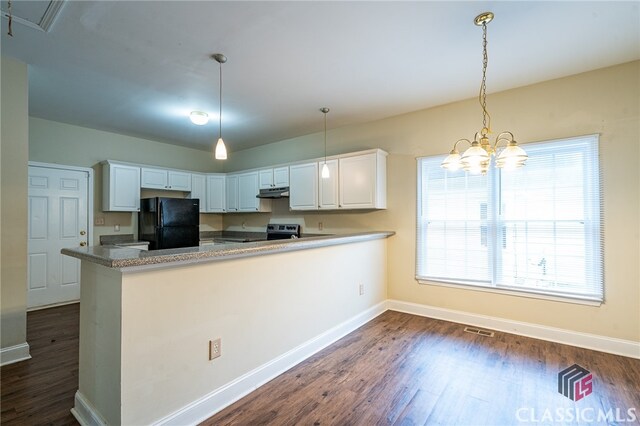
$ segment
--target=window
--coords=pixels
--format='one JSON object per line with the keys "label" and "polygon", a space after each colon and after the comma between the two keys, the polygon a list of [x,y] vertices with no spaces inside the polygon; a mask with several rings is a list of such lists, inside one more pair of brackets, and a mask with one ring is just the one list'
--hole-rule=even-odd
{"label": "window", "polygon": [[417,246],[416,276],[419,281],[438,282],[571,298],[598,302],[603,300],[601,202],[600,176],[598,162],[598,136],[588,136],[577,138],[525,145],[529,158],[525,167],[512,171],[491,168],[486,176],[457,172],[448,172],[440,167],[442,156],[418,158]]}

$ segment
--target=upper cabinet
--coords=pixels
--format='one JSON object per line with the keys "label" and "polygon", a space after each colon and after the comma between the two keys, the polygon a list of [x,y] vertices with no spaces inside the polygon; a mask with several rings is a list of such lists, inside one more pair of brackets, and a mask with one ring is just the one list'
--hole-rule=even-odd
{"label": "upper cabinet", "polygon": [[226,177],[226,195],[225,193],[226,201],[226,208],[227,212],[237,212],[239,208],[238,201],[238,176],[234,174],[228,174]]}
{"label": "upper cabinet", "polygon": [[238,211],[243,212],[271,212],[271,200],[257,198],[259,191],[259,174],[256,170],[255,172],[246,172],[237,175],[238,181]]}
{"label": "upper cabinet", "polygon": [[191,177],[191,173],[181,171],[143,167],[141,169],[141,187],[149,189],[158,189],[182,191],[190,192],[192,180]]}
{"label": "upper cabinet", "polygon": [[291,210],[316,210],[319,208],[318,201],[318,163],[314,161],[311,163],[297,164],[289,167],[290,173],[290,196],[289,201]]}
{"label": "upper cabinet", "polygon": [[102,162],[103,174],[103,196],[102,211],[139,211],[140,207],[140,168],[135,166],[110,161]]}
{"label": "upper cabinet", "polygon": [[341,156],[339,160],[339,209],[383,209],[387,208],[386,189],[386,161],[387,153],[381,150],[373,152],[359,155]]}
{"label": "upper cabinet", "polygon": [[338,166],[339,160],[335,159],[325,161],[329,170],[329,178],[322,178],[321,174],[322,168],[325,162],[323,161],[318,163],[318,181],[319,185],[318,194],[318,209],[339,209],[339,189]]}
{"label": "upper cabinet", "polygon": [[206,187],[207,193],[207,205],[206,212],[215,213],[224,213],[226,210],[226,199],[225,195],[226,191],[226,180],[224,174],[208,174]]}
{"label": "upper cabinet", "polygon": [[289,186],[289,166],[283,166],[281,167],[258,170],[259,182],[259,189],[263,189],[281,187],[285,187]]}
{"label": "upper cabinet", "polygon": [[199,208],[201,213],[205,213],[207,208],[206,189],[206,175],[202,174],[197,174],[193,173],[191,176],[191,191],[190,198],[195,199],[199,199]]}

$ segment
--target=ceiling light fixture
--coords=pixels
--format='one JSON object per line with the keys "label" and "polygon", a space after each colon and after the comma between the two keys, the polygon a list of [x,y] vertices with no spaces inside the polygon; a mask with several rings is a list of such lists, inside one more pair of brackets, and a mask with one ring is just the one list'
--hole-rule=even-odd
{"label": "ceiling light fixture", "polygon": [[[528,157],[525,151],[517,145],[513,134],[508,131],[500,132],[492,146],[487,135],[491,132],[490,116],[486,106],[486,72],[488,63],[487,44],[487,25],[494,17],[493,12],[486,12],[477,16],[474,21],[476,26],[481,26],[483,30],[483,64],[482,79],[478,99],[483,111],[483,128],[475,134],[473,143],[467,139],[461,139],[456,142],[452,150],[442,163],[442,167],[450,171],[455,171],[462,167],[466,172],[486,174],[489,168],[492,155],[497,155],[495,162],[495,168],[513,169],[523,167]],[[470,144],[468,148],[461,157],[456,145],[463,141]],[[506,146],[497,154],[498,147],[501,142],[505,142]]]}
{"label": "ceiling light fixture", "polygon": [[198,125],[203,125],[207,124],[209,120],[208,115],[207,113],[200,111],[192,111],[189,116],[192,123]]}
{"label": "ceiling light fixture", "polygon": [[330,172],[326,162],[327,156],[327,127],[326,122],[327,118],[327,114],[330,110],[326,107],[320,108],[320,110],[324,115],[324,149],[325,153],[324,158],[324,163],[322,167],[321,174],[322,179],[328,179],[330,176]]}
{"label": "ceiling light fixture", "polygon": [[222,121],[222,64],[226,62],[227,60],[226,56],[220,53],[212,54],[212,58],[219,63],[219,130],[218,139],[215,148],[215,159],[220,160],[227,160],[227,152],[226,147],[223,140],[221,131],[222,127],[221,123]]}

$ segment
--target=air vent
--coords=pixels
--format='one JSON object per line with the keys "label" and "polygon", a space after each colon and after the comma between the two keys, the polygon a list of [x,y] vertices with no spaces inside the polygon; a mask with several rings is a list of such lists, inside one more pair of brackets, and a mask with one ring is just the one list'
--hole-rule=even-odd
{"label": "air vent", "polygon": [[480,329],[472,327],[465,327],[464,330],[465,332],[479,335],[487,337],[494,337],[494,332],[492,331]]}

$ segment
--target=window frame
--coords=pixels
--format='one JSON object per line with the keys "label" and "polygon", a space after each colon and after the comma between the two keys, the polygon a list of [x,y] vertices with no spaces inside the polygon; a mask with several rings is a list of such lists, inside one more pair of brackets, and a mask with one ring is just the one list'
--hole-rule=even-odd
{"label": "window frame", "polygon": [[[501,240],[503,231],[498,229],[494,232],[489,232],[487,238],[490,275],[490,282],[440,277],[419,276],[420,254],[426,247],[426,240],[420,248],[422,227],[421,218],[423,178],[423,160],[432,161],[439,166],[444,156],[426,156],[416,158],[417,170],[416,214],[416,251],[415,278],[419,284],[440,286],[485,292],[595,306],[599,306],[605,302],[604,261],[604,216],[602,182],[602,169],[600,164],[599,141],[599,133],[575,137],[543,141],[527,144],[528,147],[535,148],[542,145],[558,144],[567,145],[572,143],[589,142],[595,152],[595,158],[585,164],[584,172],[585,176],[595,177],[596,181],[587,185],[594,190],[584,192],[586,197],[596,193],[599,198],[596,202],[591,201],[585,209],[585,216],[589,214],[595,226],[585,226],[584,234],[585,242],[585,262],[592,264],[594,277],[601,283],[601,295],[563,294],[538,288],[516,287],[497,283],[497,270],[501,254],[496,242]],[[500,188],[500,171],[493,170],[489,171],[488,200],[493,206],[494,212],[498,211],[502,195]],[[501,218],[495,218],[488,224],[500,226],[504,223]]]}

